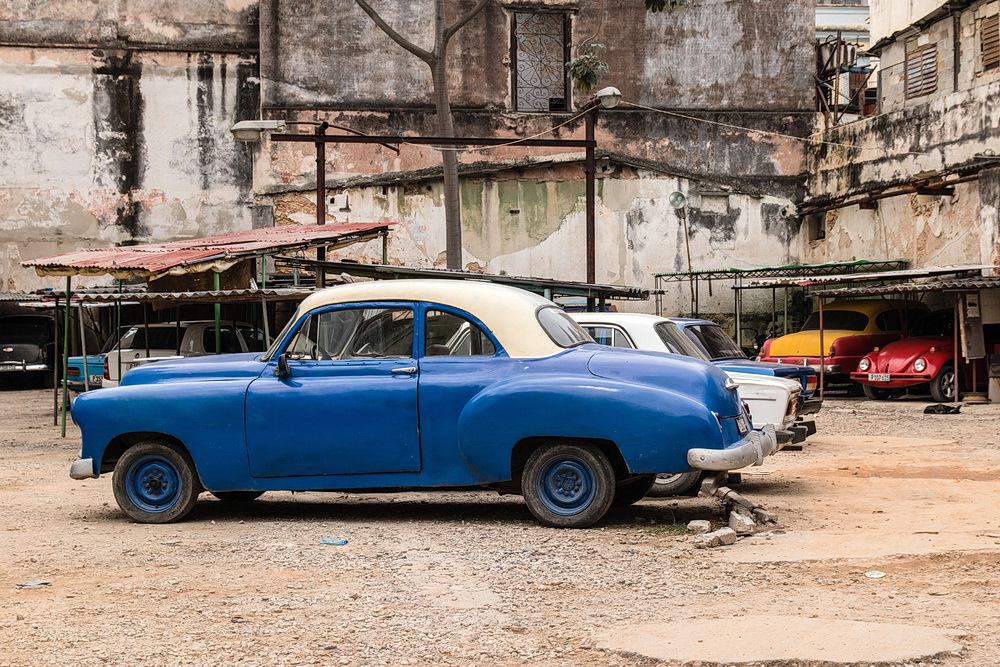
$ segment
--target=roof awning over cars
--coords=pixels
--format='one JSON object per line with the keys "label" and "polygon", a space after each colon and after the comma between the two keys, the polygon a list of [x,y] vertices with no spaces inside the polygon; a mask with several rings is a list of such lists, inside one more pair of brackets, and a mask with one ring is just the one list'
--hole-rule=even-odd
{"label": "roof awning over cars", "polygon": [[291,225],[263,228],[204,238],[174,241],[165,243],[79,250],[60,255],[21,262],[23,266],[33,267],[40,276],[110,275],[118,279],[143,277],[151,279],[209,271],[221,272],[231,268],[240,261],[271,254],[316,247],[336,248],[377,238],[388,233],[390,225],[382,223],[340,223],[320,225]]}

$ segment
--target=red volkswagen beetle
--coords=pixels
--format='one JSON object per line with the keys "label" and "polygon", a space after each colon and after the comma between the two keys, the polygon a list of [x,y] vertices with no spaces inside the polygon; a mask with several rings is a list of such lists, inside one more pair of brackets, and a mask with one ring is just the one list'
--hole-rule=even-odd
{"label": "red volkswagen beetle", "polygon": [[[875,349],[860,360],[857,370],[849,376],[861,384],[866,396],[871,399],[886,399],[896,390],[925,385],[935,402],[954,402],[955,362],[954,337],[954,316],[952,308],[926,314],[914,324],[910,336]],[[1000,341],[1000,333],[995,325],[986,325],[984,329],[988,352]],[[987,378],[985,359],[974,360],[977,380],[985,382]],[[963,389],[971,389],[971,365],[967,364],[959,375]]]}

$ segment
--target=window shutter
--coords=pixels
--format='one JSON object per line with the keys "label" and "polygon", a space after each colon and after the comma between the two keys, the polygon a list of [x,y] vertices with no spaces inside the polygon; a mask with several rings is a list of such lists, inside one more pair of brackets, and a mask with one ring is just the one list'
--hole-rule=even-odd
{"label": "window shutter", "polygon": [[908,99],[930,94],[937,90],[937,49],[936,44],[930,44],[907,52],[905,73],[906,87],[906,95]]}
{"label": "window shutter", "polygon": [[981,27],[981,40],[983,71],[1000,67],[1000,16],[994,15],[983,20]]}

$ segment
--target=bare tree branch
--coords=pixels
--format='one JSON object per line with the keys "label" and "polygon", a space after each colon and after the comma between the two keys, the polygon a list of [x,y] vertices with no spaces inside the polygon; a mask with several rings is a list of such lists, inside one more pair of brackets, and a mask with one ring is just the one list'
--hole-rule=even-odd
{"label": "bare tree branch", "polygon": [[487,6],[493,0],[480,0],[478,4],[464,16],[446,30],[444,34],[444,40],[446,44],[449,41],[451,37],[467,23]]}
{"label": "bare tree branch", "polygon": [[[367,0],[355,0],[356,3],[372,20],[384,33],[400,46],[422,60],[429,65],[433,67],[434,54],[417,46],[402,36],[386,23],[378,13],[369,4]],[[481,0],[481,4],[484,4],[490,0]]]}

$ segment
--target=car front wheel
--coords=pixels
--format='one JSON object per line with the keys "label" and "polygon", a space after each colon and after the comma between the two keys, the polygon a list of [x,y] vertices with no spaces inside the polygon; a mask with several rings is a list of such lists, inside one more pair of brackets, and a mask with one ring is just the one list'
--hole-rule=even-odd
{"label": "car front wheel", "polygon": [[613,468],[605,455],[595,445],[553,442],[534,451],[525,463],[522,479],[522,492],[529,510],[540,523],[548,526],[564,528],[583,528],[594,524],[604,516],[614,499],[616,486]]}
{"label": "car front wheel", "polygon": [[194,465],[187,453],[173,444],[157,441],[145,441],[130,448],[123,454],[116,465],[112,484],[115,498],[119,506],[130,518],[142,523],[168,523],[176,521],[187,515],[197,502],[201,487]]}
{"label": "car front wheel", "polygon": [[941,403],[951,402],[955,400],[954,381],[955,383],[955,371],[953,365],[949,364],[942,367],[939,373],[930,381],[929,386],[930,393],[934,401]]}

